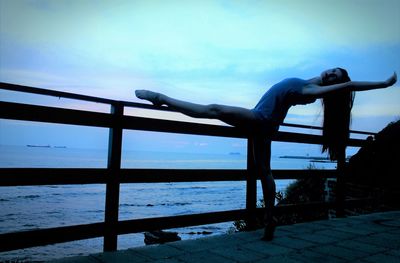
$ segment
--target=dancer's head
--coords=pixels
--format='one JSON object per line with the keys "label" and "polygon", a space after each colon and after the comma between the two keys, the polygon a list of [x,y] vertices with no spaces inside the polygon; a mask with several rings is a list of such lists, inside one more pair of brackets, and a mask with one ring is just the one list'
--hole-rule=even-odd
{"label": "dancer's head", "polygon": [[[351,120],[351,111],[354,99],[354,92],[344,91],[340,91],[328,95],[323,98],[324,115],[323,126],[323,143],[322,150],[323,152],[327,151],[332,160],[336,160],[339,154],[344,151],[349,135],[349,128]],[[331,85],[351,81],[346,70],[341,68],[335,68],[322,72],[321,75],[322,85]]]}
{"label": "dancer's head", "polygon": [[345,82],[350,81],[350,79],[348,73],[345,69],[341,68],[337,67],[339,68],[334,68],[323,71],[320,76],[322,83],[322,85],[331,85]]}

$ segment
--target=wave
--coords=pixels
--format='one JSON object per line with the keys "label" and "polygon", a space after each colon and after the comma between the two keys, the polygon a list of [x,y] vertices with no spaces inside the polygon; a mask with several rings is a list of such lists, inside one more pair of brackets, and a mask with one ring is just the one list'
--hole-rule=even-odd
{"label": "wave", "polygon": [[24,196],[18,196],[15,198],[20,199],[36,199],[42,197],[39,195],[26,195]]}
{"label": "wave", "polygon": [[24,227],[32,229],[36,229],[40,228],[36,225],[32,224],[25,224],[21,226]]}
{"label": "wave", "polygon": [[163,203],[160,205],[165,206],[181,206],[190,205],[193,203],[189,202],[174,202],[170,203]]}
{"label": "wave", "polygon": [[44,213],[47,215],[53,215],[62,214],[62,211],[48,211]]}
{"label": "wave", "polygon": [[105,211],[101,209],[96,209],[98,210],[88,210],[85,212],[92,213],[104,213]]}
{"label": "wave", "polygon": [[194,203],[190,202],[170,202],[172,203],[168,203],[152,204],[151,203],[145,204],[132,204],[124,203],[120,204],[120,207],[149,207],[166,206],[170,207],[177,206],[182,206],[191,205]]}
{"label": "wave", "polygon": [[130,204],[123,203],[118,206],[122,207],[143,207],[146,205],[131,204]]}

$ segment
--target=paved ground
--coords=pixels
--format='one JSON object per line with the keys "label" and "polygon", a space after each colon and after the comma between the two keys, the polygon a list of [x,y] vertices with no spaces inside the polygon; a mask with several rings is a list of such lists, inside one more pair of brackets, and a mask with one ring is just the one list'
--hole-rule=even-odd
{"label": "paved ground", "polygon": [[195,240],[180,241],[161,245],[148,246],[114,252],[95,254],[85,257],[64,258],[53,262],[76,262],[80,263],[119,262],[192,262],[196,263],[225,262],[277,262],[281,263],[298,262],[321,262],[325,263],[334,262],[377,262],[381,263],[400,262],[400,211],[394,211],[323,221],[318,221],[278,227],[275,239],[270,242],[260,241],[262,231],[245,232],[204,238]]}

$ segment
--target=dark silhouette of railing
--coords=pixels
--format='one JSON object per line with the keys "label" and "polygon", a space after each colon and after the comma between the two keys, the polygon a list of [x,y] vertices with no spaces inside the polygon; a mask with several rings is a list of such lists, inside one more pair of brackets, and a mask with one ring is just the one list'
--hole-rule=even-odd
{"label": "dark silhouette of railing", "polygon": [[[5,83],[0,83],[0,89],[81,100],[111,105],[111,113],[104,113],[0,101],[0,118],[8,119],[109,128],[109,140],[107,169],[35,168],[0,168],[0,186],[49,185],[78,184],[106,184],[105,217],[104,222],[6,233],[0,235],[1,251],[6,251],[63,242],[100,237],[104,237],[104,251],[112,251],[117,249],[117,235],[161,229],[165,229],[246,219],[250,226],[259,212],[256,206],[256,179],[252,159],[251,143],[248,143],[247,166],[246,170],[191,169],[121,169],[122,133],[124,129],[214,136],[253,139],[247,133],[234,127],[156,119],[124,115],[124,108],[129,107],[167,111],[172,111],[165,107],[158,107],[133,102],[119,101],[83,95],[37,88]],[[202,181],[246,181],[246,209],[196,214],[118,221],[120,183],[188,182],[199,182]],[[342,158],[338,163],[338,170],[273,170],[274,179],[299,179],[313,174],[327,178],[337,178],[337,185],[343,184],[343,176],[345,169],[344,152]],[[323,209],[334,208],[339,216],[343,214],[345,204],[343,187],[337,187],[342,191],[337,193],[337,203],[321,202],[280,206],[276,208],[277,213],[286,213],[298,209]],[[300,133],[286,132],[279,132],[274,141],[291,142],[311,144],[322,144],[321,136]],[[282,124],[288,127],[315,129],[321,129],[320,127],[292,124]],[[351,139],[347,142],[349,146],[362,146],[365,140]],[[368,134],[374,133],[353,131],[351,133]]]}

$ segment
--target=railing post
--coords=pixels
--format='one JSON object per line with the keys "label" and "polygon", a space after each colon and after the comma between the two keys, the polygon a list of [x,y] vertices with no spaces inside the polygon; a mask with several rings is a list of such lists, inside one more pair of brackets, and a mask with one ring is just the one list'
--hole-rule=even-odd
{"label": "railing post", "polygon": [[246,189],[246,209],[247,213],[246,217],[246,221],[248,229],[254,229],[256,224],[256,214],[257,192],[257,178],[255,166],[254,151],[253,146],[254,138],[250,137],[248,138],[247,153],[247,166]]}
{"label": "railing post", "polygon": [[338,155],[337,164],[337,173],[336,194],[336,216],[339,217],[344,217],[345,215],[345,180],[346,162],[345,155],[346,151],[345,150],[345,145]]}
{"label": "railing post", "polygon": [[113,104],[111,107],[111,112],[113,119],[113,124],[109,132],[108,161],[108,166],[107,166],[109,173],[107,179],[105,209],[105,231],[103,247],[103,251],[113,251],[117,250],[117,240],[118,238],[117,231],[119,203],[120,181],[119,180],[121,164],[122,138],[122,127],[121,120],[123,113],[124,106],[121,104]]}

